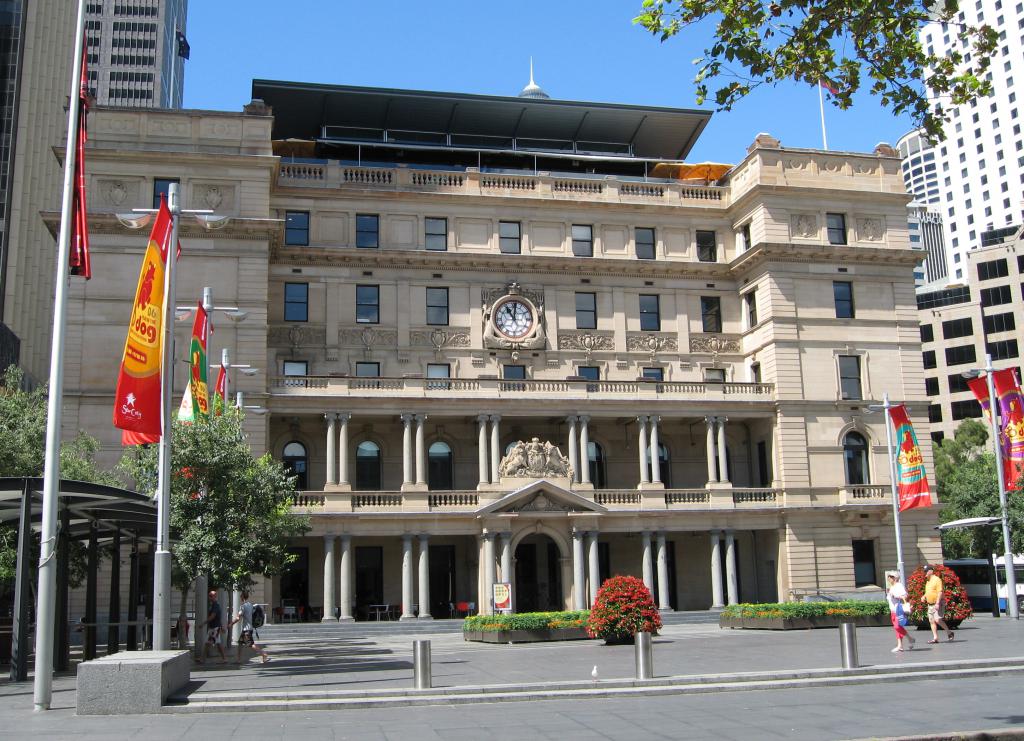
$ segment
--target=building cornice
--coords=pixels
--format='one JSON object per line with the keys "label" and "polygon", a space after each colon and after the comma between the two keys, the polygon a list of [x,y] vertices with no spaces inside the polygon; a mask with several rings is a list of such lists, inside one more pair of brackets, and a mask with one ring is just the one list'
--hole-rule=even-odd
{"label": "building cornice", "polygon": [[[194,219],[188,218],[181,219],[179,229],[179,238],[212,239],[231,239],[261,241],[271,241],[282,229],[284,220],[231,216],[226,219],[223,225],[209,229],[202,227]],[[117,235],[121,236],[147,234],[147,228],[132,229],[121,223],[115,213],[89,213],[89,232],[93,235]],[[46,211],[39,213],[51,235],[56,239],[58,235],[61,214],[55,211]]]}

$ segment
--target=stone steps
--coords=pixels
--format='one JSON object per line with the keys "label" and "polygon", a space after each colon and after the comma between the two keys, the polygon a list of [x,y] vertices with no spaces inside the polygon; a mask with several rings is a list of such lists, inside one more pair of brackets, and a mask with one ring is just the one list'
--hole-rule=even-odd
{"label": "stone steps", "polygon": [[213,692],[171,696],[162,711],[172,713],[336,710],[345,709],[467,704],[478,702],[509,702],[543,700],[657,696],[830,686],[855,684],[995,676],[1000,674],[1024,672],[1024,656],[1000,659],[984,659],[953,662],[930,662],[862,667],[850,670],[826,669],[684,676],[637,680],[631,679],[434,688],[422,690],[397,688],[370,690],[315,690],[288,692]]}

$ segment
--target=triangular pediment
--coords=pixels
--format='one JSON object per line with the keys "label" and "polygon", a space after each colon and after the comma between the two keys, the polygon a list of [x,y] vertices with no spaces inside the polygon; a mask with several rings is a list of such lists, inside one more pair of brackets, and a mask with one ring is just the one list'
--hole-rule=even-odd
{"label": "triangular pediment", "polygon": [[584,513],[606,513],[607,508],[577,494],[546,479],[539,479],[509,493],[500,499],[476,510],[478,515],[510,513],[537,514],[550,514],[577,512]]}

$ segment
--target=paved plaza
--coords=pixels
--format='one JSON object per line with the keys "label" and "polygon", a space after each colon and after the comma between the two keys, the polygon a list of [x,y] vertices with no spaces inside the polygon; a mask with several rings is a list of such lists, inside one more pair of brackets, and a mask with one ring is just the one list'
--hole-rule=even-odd
{"label": "paved plaza", "polygon": [[[31,711],[31,683],[0,685],[0,737],[95,738],[144,737],[150,740],[207,736],[250,739],[303,737],[364,739],[589,738],[856,738],[1018,728],[1024,738],[1024,709],[1019,698],[1024,674],[1010,673],[993,676],[677,696],[580,699],[426,707],[402,707],[346,710],[99,717],[76,717],[73,676],[56,678],[53,710],[39,715]],[[192,699],[224,692],[270,693],[412,687],[411,642],[420,637],[432,641],[434,687],[585,681],[598,666],[598,683],[634,677],[633,646],[605,646],[596,641],[508,646],[463,642],[457,623],[440,622],[408,631],[397,625],[266,627],[262,633],[274,658],[268,665],[251,662],[242,667],[210,665],[194,670]],[[841,663],[836,630],[778,632],[723,630],[712,624],[669,624],[655,641],[655,676],[835,668]],[[917,633],[918,649],[905,654],[891,655],[892,633],[888,628],[859,629],[860,664],[877,666],[1024,656],[1024,625],[982,616],[966,623],[952,643],[925,645],[926,633]]]}

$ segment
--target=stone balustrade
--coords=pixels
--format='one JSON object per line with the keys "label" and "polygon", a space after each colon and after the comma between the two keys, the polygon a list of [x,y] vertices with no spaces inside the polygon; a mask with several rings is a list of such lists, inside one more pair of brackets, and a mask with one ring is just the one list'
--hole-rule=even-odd
{"label": "stone balustrade", "polygon": [[891,503],[891,486],[886,485],[861,485],[845,487],[840,490],[840,505],[871,505],[881,503]]}

